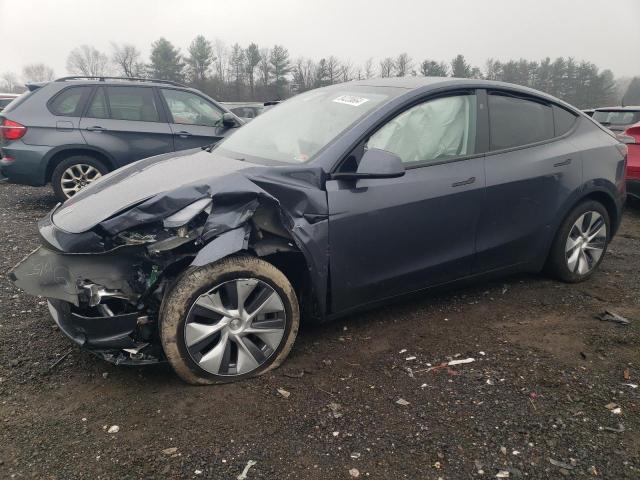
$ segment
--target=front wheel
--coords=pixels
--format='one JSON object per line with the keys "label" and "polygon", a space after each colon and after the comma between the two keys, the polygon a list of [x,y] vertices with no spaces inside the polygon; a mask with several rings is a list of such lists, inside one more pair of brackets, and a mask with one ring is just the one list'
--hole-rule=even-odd
{"label": "front wheel", "polygon": [[160,333],[162,345],[168,360],[176,372],[184,381],[194,384],[226,383],[261,374],[279,366],[289,354],[295,340],[299,325],[299,308],[295,293],[290,283],[283,273],[268,262],[249,256],[230,257],[206,266],[187,270],[178,280],[164,298],[160,316]]}
{"label": "front wheel", "polygon": [[610,221],[608,213],[601,203],[594,201],[586,201],[575,207],[560,226],[550,253],[547,267],[551,274],[563,281],[573,283],[584,281],[592,275],[601,262],[608,246],[610,227]]}

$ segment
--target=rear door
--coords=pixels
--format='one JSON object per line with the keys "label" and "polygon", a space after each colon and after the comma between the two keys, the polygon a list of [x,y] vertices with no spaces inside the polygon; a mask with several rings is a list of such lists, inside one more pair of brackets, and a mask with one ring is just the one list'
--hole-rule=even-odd
{"label": "rear door", "polygon": [[80,123],[80,129],[87,143],[104,151],[112,157],[117,167],[130,163],[136,160],[172,151],[174,147],[172,131],[165,119],[154,88],[149,86],[101,86],[96,89]]}
{"label": "rear door", "polygon": [[582,179],[581,156],[566,134],[570,132],[577,119],[572,112],[551,104],[542,99],[500,91],[488,92],[488,109],[490,137],[489,148],[485,161],[486,181],[486,195],[477,235],[477,254],[473,269],[474,273],[484,272],[539,260],[544,255],[555,232],[552,228],[557,213],[568,197],[580,186]]}
{"label": "rear door", "polygon": [[222,125],[223,111],[214,104],[205,98],[192,92],[169,88],[161,88],[160,91],[168,113],[170,125],[174,138],[175,150],[182,150],[199,147],[216,143],[229,133],[230,129]]}

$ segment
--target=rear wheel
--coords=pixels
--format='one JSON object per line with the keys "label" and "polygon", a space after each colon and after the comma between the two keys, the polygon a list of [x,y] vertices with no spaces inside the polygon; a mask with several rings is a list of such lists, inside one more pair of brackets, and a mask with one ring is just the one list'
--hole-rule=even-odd
{"label": "rear wheel", "polygon": [[283,273],[269,263],[253,257],[243,256],[228,258],[204,267],[189,269],[179,279],[165,297],[160,318],[161,341],[167,358],[178,375],[188,383],[199,384],[226,383],[261,374],[279,366],[289,354],[295,340],[299,325],[299,308],[293,288]]}
{"label": "rear wheel", "polygon": [[547,266],[550,272],[560,280],[571,283],[584,281],[592,275],[602,260],[608,246],[610,227],[610,221],[608,213],[601,203],[594,201],[586,201],[577,206],[566,218],[560,227],[551,250]]}
{"label": "rear wheel", "polygon": [[78,155],[69,157],[58,164],[53,172],[51,181],[56,198],[63,202],[74,195],[84,187],[108,172],[108,168],[100,161],[94,158],[85,156]]}

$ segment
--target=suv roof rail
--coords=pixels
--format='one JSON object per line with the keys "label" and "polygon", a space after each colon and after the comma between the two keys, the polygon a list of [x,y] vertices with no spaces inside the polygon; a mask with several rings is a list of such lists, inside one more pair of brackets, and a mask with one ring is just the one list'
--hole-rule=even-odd
{"label": "suv roof rail", "polygon": [[69,76],[65,77],[62,77],[55,80],[56,82],[60,82],[74,80],[97,80],[103,82],[109,80],[115,80],[136,81],[143,82],[162,83],[187,88],[191,88],[186,85],[181,83],[167,80],[156,79],[152,78],[134,77],[101,76]]}

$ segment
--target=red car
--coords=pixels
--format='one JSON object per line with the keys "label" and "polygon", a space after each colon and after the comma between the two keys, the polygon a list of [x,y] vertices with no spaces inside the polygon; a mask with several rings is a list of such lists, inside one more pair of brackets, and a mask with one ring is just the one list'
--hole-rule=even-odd
{"label": "red car", "polygon": [[637,199],[640,199],[640,122],[628,128],[619,136],[620,140],[627,144],[628,150],[626,176],[627,194]]}

